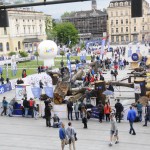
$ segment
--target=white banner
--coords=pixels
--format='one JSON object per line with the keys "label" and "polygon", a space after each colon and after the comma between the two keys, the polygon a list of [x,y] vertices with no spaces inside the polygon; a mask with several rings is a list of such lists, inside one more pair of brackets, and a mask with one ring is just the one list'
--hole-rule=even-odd
{"label": "white banner", "polygon": [[134,90],[136,94],[141,94],[141,89],[140,84],[134,84]]}

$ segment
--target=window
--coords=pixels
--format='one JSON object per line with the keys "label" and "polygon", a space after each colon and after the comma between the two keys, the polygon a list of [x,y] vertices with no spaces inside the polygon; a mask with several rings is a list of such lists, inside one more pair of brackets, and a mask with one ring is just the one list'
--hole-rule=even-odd
{"label": "window", "polygon": [[119,42],[119,36],[116,36],[116,42]]}
{"label": "window", "polygon": [[121,24],[123,24],[123,20],[121,20]]}
{"label": "window", "polygon": [[4,27],[4,35],[7,35],[7,29],[8,28]]}
{"label": "window", "polygon": [[115,3],[115,6],[118,6],[118,3]]}
{"label": "window", "polygon": [[20,51],[21,48],[21,44],[19,40],[18,42],[18,48]]}
{"label": "window", "polygon": [[114,42],[114,36],[111,36],[111,42]]}
{"label": "window", "polygon": [[144,18],[142,20],[144,23]]}
{"label": "window", "polygon": [[118,16],[118,12],[116,12],[116,16]]}
{"label": "window", "polygon": [[18,19],[16,19],[16,22],[18,22]]}
{"label": "window", "polygon": [[116,24],[118,24],[118,20],[116,20]]}
{"label": "window", "polygon": [[29,23],[29,20],[28,21]]}
{"label": "window", "polygon": [[19,28],[20,27],[16,26],[16,31],[18,35],[19,32]]}
{"label": "window", "polygon": [[126,32],[128,32],[128,27],[126,27]]}
{"label": "window", "polygon": [[134,19],[134,23],[136,23],[136,19]]}
{"label": "window", "polygon": [[113,20],[111,20],[111,25],[113,25]]}
{"label": "window", "polygon": [[34,20],[31,21],[34,22]]}
{"label": "window", "polygon": [[113,17],[113,12],[111,12],[111,17]]}
{"label": "window", "polygon": [[3,49],[3,45],[4,44],[0,43],[0,50],[2,53]]}
{"label": "window", "polygon": [[23,21],[24,22],[25,22],[24,18]]}
{"label": "window", "polygon": [[122,3],[121,1],[120,6],[123,6],[123,2]]}
{"label": "window", "polygon": [[29,35],[30,33],[30,27],[28,27]]}
{"label": "window", "polygon": [[26,27],[24,25],[24,35],[26,32]]}
{"label": "window", "polygon": [[33,34],[34,32],[34,25],[33,27]]}
{"label": "window", "polygon": [[123,12],[121,10],[121,16],[123,16]]}
{"label": "window", "polygon": [[125,13],[126,17],[128,15],[128,11],[126,11]]}
{"label": "window", "polygon": [[144,25],[142,28],[143,32],[144,30]]}
{"label": "window", "polygon": [[123,32],[123,27],[121,27],[121,32]]}
{"label": "window", "polygon": [[116,33],[118,33],[118,28],[116,28]]}
{"label": "window", "polygon": [[134,27],[134,32],[136,32],[136,27]]}
{"label": "window", "polygon": [[128,19],[126,19],[126,24],[128,24]]}
{"label": "window", "polygon": [[126,35],[126,41],[129,41],[129,37],[130,36]]}
{"label": "window", "polygon": [[9,45],[9,41],[8,43],[7,41],[6,46],[7,51],[9,51],[10,50]]}
{"label": "window", "polygon": [[40,33],[42,33],[42,26],[40,24]]}
{"label": "window", "polygon": [[111,32],[114,33],[114,29],[112,27]]}
{"label": "window", "polygon": [[121,41],[124,41],[124,36],[121,36]]}

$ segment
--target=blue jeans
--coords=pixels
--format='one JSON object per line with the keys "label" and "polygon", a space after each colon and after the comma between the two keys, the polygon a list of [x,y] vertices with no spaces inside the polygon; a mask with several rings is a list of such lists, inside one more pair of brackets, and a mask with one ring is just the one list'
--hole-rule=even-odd
{"label": "blue jeans", "polygon": [[28,112],[29,108],[24,108],[25,110],[25,117],[29,116],[28,115]]}
{"label": "blue jeans", "polygon": [[142,111],[138,111],[138,116],[140,121],[142,121]]}
{"label": "blue jeans", "polygon": [[135,133],[135,131],[133,127],[133,121],[129,121],[130,125],[130,134],[133,130],[133,133]]}
{"label": "blue jeans", "polygon": [[12,76],[16,76],[17,72],[17,70],[12,70]]}

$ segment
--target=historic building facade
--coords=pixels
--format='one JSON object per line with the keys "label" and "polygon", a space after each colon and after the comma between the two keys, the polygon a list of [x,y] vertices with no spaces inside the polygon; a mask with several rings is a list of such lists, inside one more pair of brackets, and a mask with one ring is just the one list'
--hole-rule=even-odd
{"label": "historic building facade", "polygon": [[87,11],[81,11],[70,13],[70,15],[68,16],[62,17],[62,21],[64,22],[68,21],[74,24],[77,29],[78,29],[80,37],[80,39],[84,40],[93,39],[98,39],[103,37],[103,34],[107,32],[107,15],[106,11],[97,10],[97,5],[96,0],[92,0],[92,9]]}
{"label": "historic building facade", "polygon": [[41,41],[46,39],[46,35],[45,28],[46,27],[45,23],[46,17],[50,17],[51,19],[51,16],[48,16],[41,12],[33,11],[32,9],[26,8],[22,8],[24,9],[12,9],[8,10],[9,23],[9,27],[5,28],[0,28],[0,54],[6,54],[12,51],[18,52],[23,50],[28,51],[28,50],[32,51],[37,50],[37,47],[38,45]]}
{"label": "historic building facade", "polygon": [[148,39],[149,30],[148,19],[149,5],[147,1],[143,0],[143,17],[132,18],[131,15],[131,0],[112,0],[110,3],[108,9],[107,7],[108,19],[107,26],[109,38],[110,38],[110,42],[116,44],[127,44],[130,42],[143,42]]}

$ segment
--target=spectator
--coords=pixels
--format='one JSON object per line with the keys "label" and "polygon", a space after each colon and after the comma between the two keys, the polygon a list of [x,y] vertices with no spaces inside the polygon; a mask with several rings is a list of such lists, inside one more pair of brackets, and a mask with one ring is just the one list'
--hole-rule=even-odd
{"label": "spectator", "polygon": [[104,107],[104,112],[106,119],[106,121],[110,121],[110,117],[109,117],[111,112],[111,108],[107,102],[106,103]]}
{"label": "spectator", "polygon": [[38,74],[42,73],[41,72],[41,66],[38,66]]}
{"label": "spectator", "polygon": [[112,146],[113,136],[115,139],[115,144],[119,143],[118,139],[119,140],[118,134],[118,130],[116,122],[114,116],[114,114],[110,114],[110,121],[111,125],[110,136],[110,142],[109,146]]}
{"label": "spectator", "polygon": [[56,115],[58,114],[54,114],[53,121],[53,128],[58,128],[59,126],[59,122],[60,120],[58,116]]}
{"label": "spectator", "polygon": [[22,78],[25,78],[27,76],[26,71],[26,69],[23,69],[22,74]]}
{"label": "spectator", "polygon": [[115,81],[117,81],[117,77],[118,73],[117,69],[115,69],[114,72]]}
{"label": "spectator", "polygon": [[9,105],[9,117],[10,117],[14,116],[12,115],[13,113],[14,103],[15,105],[16,101],[14,97],[10,102]]}
{"label": "spectator", "polygon": [[120,124],[121,118],[121,114],[123,110],[124,109],[122,104],[121,104],[119,99],[118,98],[116,105],[115,103],[116,115],[116,122],[117,120]]}
{"label": "spectator", "polygon": [[143,105],[138,101],[137,105],[136,105],[139,119],[140,123],[142,120],[142,109]]}
{"label": "spectator", "polygon": [[4,113],[4,115],[7,115],[7,111],[8,103],[6,100],[6,97],[3,97],[2,105],[3,109],[2,113],[1,111],[1,117]]}
{"label": "spectator", "polygon": [[[127,120],[129,120],[130,125],[130,129],[129,134],[131,134],[132,133],[132,135],[136,135],[135,131],[133,127],[133,124],[136,118],[136,113],[134,109],[133,110],[132,106],[130,106],[130,110],[128,111]],[[131,132],[133,131],[133,133]]]}
{"label": "spectator", "polygon": [[78,111],[79,107],[78,101],[76,101],[75,105],[74,103],[74,108],[76,120],[79,120],[79,109]]}
{"label": "spectator", "polygon": [[28,115],[29,105],[29,101],[28,103],[26,96],[23,102],[23,106],[25,111],[25,117],[29,116]]}
{"label": "spectator", "polygon": [[66,134],[69,140],[69,150],[71,150],[72,149],[72,145],[73,143],[73,150],[75,150],[75,137],[76,133],[73,127],[72,128],[72,124],[70,121],[68,124],[68,128],[66,130]]}
{"label": "spectator", "polygon": [[59,137],[61,141],[61,146],[62,150],[64,150],[64,148],[67,143],[66,138],[66,134],[65,127],[64,123],[62,123],[60,128],[59,131]]}
{"label": "spectator", "polygon": [[34,103],[35,103],[33,99],[31,98],[30,97],[29,104],[29,110],[31,111],[31,115],[33,119],[34,117],[34,111],[33,113]]}
{"label": "spectator", "polygon": [[51,111],[52,107],[50,103],[45,107],[45,113],[46,125],[47,127],[51,127]]}
{"label": "spectator", "polygon": [[69,121],[71,116],[71,120],[73,120],[72,115],[73,107],[73,103],[70,99],[67,105],[68,113],[68,119]]}
{"label": "spectator", "polygon": [[82,113],[82,123],[84,124],[84,128],[87,129],[87,112],[84,106],[83,105],[81,109]]}
{"label": "spectator", "polygon": [[150,105],[147,103],[145,110],[145,124],[142,126],[147,126],[147,122],[150,121]]}
{"label": "spectator", "polygon": [[102,121],[104,114],[104,107],[101,101],[98,106],[99,110],[99,122],[102,123]]}

